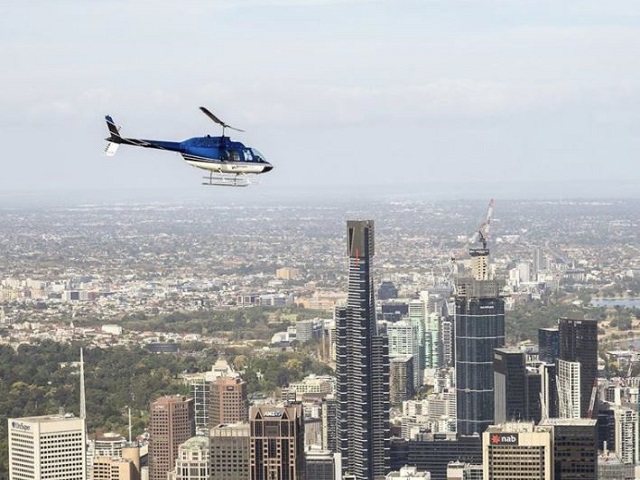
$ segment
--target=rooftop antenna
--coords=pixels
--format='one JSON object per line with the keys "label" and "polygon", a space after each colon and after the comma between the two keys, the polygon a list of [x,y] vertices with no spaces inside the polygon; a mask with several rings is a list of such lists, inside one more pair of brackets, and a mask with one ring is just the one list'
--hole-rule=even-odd
{"label": "rooftop antenna", "polygon": [[131,409],[129,405],[128,410],[128,432],[129,437],[128,439],[130,445],[132,442],[132,428]]}

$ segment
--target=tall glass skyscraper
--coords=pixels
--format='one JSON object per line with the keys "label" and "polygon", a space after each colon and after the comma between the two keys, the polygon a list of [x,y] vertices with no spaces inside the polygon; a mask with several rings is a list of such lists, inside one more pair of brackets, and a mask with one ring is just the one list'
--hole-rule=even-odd
{"label": "tall glass skyscraper", "polygon": [[455,354],[457,413],[457,434],[468,435],[475,433],[482,434],[488,426],[494,423],[494,375],[493,371],[494,349],[505,345],[505,330],[504,301],[500,293],[500,285],[497,281],[489,279],[487,261],[489,250],[485,248],[471,250],[474,277],[461,278],[456,282],[455,313]]}
{"label": "tall glass skyscraper", "polygon": [[372,220],[347,222],[349,270],[347,306],[336,310],[337,352],[338,448],[342,456],[342,472],[354,475],[357,480],[373,480],[384,479],[389,470],[390,452],[389,405],[389,354],[387,337],[377,333],[371,260],[374,254],[374,224]]}

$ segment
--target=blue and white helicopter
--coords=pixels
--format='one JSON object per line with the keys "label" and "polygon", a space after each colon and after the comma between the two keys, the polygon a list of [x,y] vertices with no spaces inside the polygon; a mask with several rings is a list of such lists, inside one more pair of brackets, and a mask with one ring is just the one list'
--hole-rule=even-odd
{"label": "blue and white helicopter", "polygon": [[120,136],[120,128],[116,126],[111,116],[105,116],[110,135],[107,139],[108,144],[105,149],[105,153],[110,156],[114,155],[121,144],[178,152],[186,162],[195,167],[209,171],[209,175],[204,177],[203,185],[222,186],[246,186],[250,183],[246,175],[251,174],[261,174],[271,171],[273,167],[258,150],[248,147],[225,136],[225,128],[243,132],[242,130],[232,127],[221,120],[203,106],[199,109],[212,120],[222,126],[222,136],[215,136],[195,137],[179,142],[126,138]]}

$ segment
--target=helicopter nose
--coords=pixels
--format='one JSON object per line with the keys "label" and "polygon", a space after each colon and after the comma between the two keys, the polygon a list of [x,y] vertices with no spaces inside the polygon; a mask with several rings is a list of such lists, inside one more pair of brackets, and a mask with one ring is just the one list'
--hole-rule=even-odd
{"label": "helicopter nose", "polygon": [[263,169],[263,173],[266,173],[272,170],[273,168],[274,167],[270,164],[266,164]]}

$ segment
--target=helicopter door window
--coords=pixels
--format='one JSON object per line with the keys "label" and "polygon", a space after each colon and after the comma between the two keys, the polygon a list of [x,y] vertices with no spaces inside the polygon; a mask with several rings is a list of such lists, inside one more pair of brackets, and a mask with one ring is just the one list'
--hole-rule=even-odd
{"label": "helicopter door window", "polygon": [[229,151],[229,157],[231,161],[237,162],[241,160],[240,157],[240,155],[238,151]]}
{"label": "helicopter door window", "polygon": [[244,160],[248,162],[252,162],[254,161],[253,156],[250,149],[246,149],[243,151],[244,155]]}

